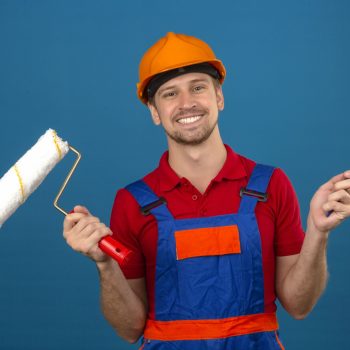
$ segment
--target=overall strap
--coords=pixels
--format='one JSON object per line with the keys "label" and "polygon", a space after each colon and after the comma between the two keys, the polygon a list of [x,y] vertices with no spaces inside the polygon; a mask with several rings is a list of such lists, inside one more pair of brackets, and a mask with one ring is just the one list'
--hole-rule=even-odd
{"label": "overall strap", "polygon": [[256,205],[258,201],[267,201],[267,194],[266,192],[270,179],[275,168],[271,166],[259,164],[256,164],[250,177],[247,187],[241,189],[241,197],[242,197],[239,210],[239,213],[254,213]]}
{"label": "overall strap", "polygon": [[140,214],[145,215],[153,214],[157,220],[172,219],[174,218],[167,208],[165,199],[159,198],[147,184],[143,180],[139,180],[130,184],[125,187],[132,195],[140,206]]}

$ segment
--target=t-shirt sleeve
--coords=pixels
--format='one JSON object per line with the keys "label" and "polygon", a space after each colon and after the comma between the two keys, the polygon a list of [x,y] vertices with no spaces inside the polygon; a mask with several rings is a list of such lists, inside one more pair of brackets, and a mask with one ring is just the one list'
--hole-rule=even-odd
{"label": "t-shirt sleeve", "polygon": [[126,278],[129,279],[141,278],[145,276],[144,259],[143,254],[137,238],[139,232],[138,223],[139,207],[136,201],[126,189],[121,189],[117,192],[111,212],[110,223],[110,227],[113,233],[113,238],[114,238],[131,250],[131,252],[126,262],[120,266]]}
{"label": "t-shirt sleeve", "polygon": [[295,191],[289,179],[282,169],[277,168],[272,176],[274,177],[273,186],[274,200],[276,216],[275,223],[276,223],[275,230],[275,252],[277,256],[286,256],[300,253],[305,234],[302,226],[299,202]]}

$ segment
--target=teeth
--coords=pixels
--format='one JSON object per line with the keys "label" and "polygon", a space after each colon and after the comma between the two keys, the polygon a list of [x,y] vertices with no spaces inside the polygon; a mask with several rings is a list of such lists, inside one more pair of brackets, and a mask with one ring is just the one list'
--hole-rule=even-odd
{"label": "teeth", "polygon": [[200,119],[200,116],[193,116],[195,117],[182,118],[177,121],[182,124],[187,124],[192,123]]}

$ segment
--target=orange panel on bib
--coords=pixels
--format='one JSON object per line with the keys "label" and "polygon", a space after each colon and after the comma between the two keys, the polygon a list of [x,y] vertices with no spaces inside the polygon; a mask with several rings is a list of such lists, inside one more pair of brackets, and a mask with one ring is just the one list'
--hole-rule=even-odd
{"label": "orange panel on bib", "polygon": [[180,260],[193,257],[208,256],[231,254],[236,254],[241,252],[239,235],[239,231],[237,225],[232,225],[228,226],[224,226],[205,228],[199,228],[177,231],[175,233],[177,259]]}

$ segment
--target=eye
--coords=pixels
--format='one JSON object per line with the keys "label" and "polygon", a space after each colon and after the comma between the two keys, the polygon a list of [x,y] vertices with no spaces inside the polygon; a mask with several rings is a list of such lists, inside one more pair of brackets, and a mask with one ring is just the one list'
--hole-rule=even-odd
{"label": "eye", "polygon": [[199,92],[205,89],[205,86],[203,85],[197,85],[193,87],[193,91],[195,92]]}
{"label": "eye", "polygon": [[170,98],[175,96],[176,94],[176,92],[174,91],[169,91],[162,94],[163,99],[164,98]]}

